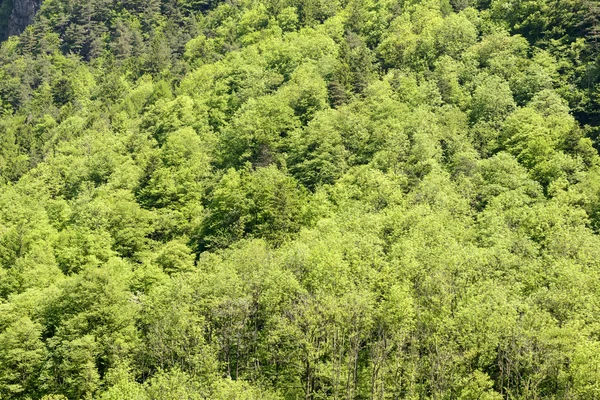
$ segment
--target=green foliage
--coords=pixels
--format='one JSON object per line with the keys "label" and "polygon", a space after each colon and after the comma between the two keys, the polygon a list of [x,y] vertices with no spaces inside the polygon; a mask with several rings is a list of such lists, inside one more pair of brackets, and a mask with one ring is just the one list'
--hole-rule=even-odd
{"label": "green foliage", "polygon": [[267,238],[275,243],[280,244],[291,235],[300,229],[303,218],[305,199],[305,191],[301,189],[293,178],[280,171],[274,166],[259,169],[251,173],[247,171],[238,172],[232,169],[228,170],[216,186],[210,197],[204,226],[200,234],[202,238],[200,243],[202,247],[225,247],[245,237],[258,237]]}
{"label": "green foliage", "polygon": [[46,348],[41,340],[42,326],[33,322],[25,316],[5,328],[0,338],[0,356],[3,366],[2,375],[0,378],[3,394],[2,396],[18,398],[24,393],[36,392],[36,387],[43,361],[45,357]]}
{"label": "green foliage", "polygon": [[[97,1],[45,0],[32,25],[0,46],[0,398],[21,400],[306,399],[594,399],[600,396],[600,336],[600,159],[598,155],[599,10],[595,2],[584,0],[383,0]],[[0,36],[10,3],[0,5]]]}

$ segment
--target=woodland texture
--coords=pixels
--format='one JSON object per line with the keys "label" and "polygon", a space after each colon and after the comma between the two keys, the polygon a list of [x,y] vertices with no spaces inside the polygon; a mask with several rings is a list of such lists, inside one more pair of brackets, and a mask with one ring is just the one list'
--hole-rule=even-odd
{"label": "woodland texture", "polygon": [[[7,38],[0,50],[0,400],[110,400],[455,399],[600,399],[600,6],[593,0],[45,0],[23,33]],[[0,31],[7,32],[16,0],[0,4]]]}

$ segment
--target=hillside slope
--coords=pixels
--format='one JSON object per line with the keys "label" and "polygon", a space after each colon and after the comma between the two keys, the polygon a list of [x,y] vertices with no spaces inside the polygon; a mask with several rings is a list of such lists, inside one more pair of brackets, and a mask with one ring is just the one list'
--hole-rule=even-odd
{"label": "hillside slope", "polygon": [[600,160],[598,153],[598,6],[588,0],[177,0],[45,0],[25,31],[4,41],[0,53],[0,399],[60,399],[182,399],[595,399],[600,392]]}

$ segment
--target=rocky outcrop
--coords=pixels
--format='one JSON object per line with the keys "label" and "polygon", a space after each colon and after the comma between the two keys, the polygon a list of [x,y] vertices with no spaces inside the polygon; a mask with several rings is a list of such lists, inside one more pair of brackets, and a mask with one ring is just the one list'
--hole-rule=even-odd
{"label": "rocky outcrop", "polygon": [[[4,31],[0,32],[2,40],[13,35],[17,35],[23,32],[28,25],[32,22],[35,15],[40,7],[42,0],[12,0],[12,8],[4,25]],[[0,0],[0,5],[6,2],[10,2],[10,0]]]}

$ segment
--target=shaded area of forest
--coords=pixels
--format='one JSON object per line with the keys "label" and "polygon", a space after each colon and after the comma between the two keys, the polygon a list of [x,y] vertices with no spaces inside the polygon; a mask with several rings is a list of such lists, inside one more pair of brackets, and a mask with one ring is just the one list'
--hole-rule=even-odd
{"label": "shaded area of forest", "polygon": [[366,0],[112,1],[45,0],[34,21],[21,35],[7,39],[0,51],[0,399],[174,400],[179,399],[596,399],[600,394],[600,160],[598,153],[598,2],[583,0]]}

